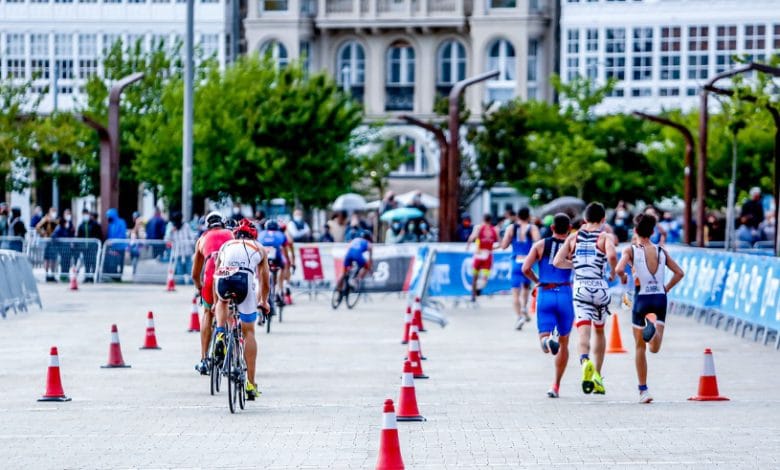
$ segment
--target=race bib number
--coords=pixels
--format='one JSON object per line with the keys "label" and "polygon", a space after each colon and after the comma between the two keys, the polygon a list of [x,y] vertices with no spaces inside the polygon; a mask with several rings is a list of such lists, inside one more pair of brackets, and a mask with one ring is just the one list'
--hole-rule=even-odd
{"label": "race bib number", "polygon": [[231,266],[220,266],[215,272],[214,277],[218,278],[222,278],[229,277],[235,274],[239,271],[239,267]]}
{"label": "race bib number", "polygon": [[647,294],[656,294],[663,293],[658,283],[651,283],[644,286],[642,286],[642,293]]}
{"label": "race bib number", "polygon": [[478,250],[475,254],[475,259],[480,260],[485,260],[489,259],[490,255],[490,251],[484,250]]}
{"label": "race bib number", "polygon": [[605,289],[609,288],[605,280],[598,279],[584,279],[582,280],[575,280],[574,285],[575,288],[586,288]]}

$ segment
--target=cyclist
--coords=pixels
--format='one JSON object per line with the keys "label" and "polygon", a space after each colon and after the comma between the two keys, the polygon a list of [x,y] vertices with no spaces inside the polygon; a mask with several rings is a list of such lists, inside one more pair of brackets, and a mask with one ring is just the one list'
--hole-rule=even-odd
{"label": "cyclist", "polygon": [[233,233],[225,228],[225,220],[219,212],[213,211],[206,216],[205,221],[207,229],[196,243],[192,266],[192,279],[196,289],[200,292],[204,310],[202,325],[200,332],[201,336],[201,362],[194,367],[202,375],[207,375],[209,368],[206,359],[207,352],[212,333],[213,311],[214,299],[213,276],[215,267],[214,258],[222,245],[233,238]]}
{"label": "cyclist", "polygon": [[473,268],[472,291],[471,301],[475,302],[476,298],[487,283],[492,268],[493,256],[493,249],[497,246],[500,241],[498,231],[492,223],[492,214],[485,214],[483,218],[483,224],[475,226],[467,241],[466,248],[467,252],[472,242],[476,242],[476,251],[473,258]]}
{"label": "cyclist", "polygon": [[[247,376],[246,391],[248,400],[254,400],[259,393],[255,380],[255,370],[257,354],[257,345],[254,325],[258,315],[257,308],[268,312],[270,308],[267,299],[270,288],[269,267],[265,251],[257,242],[257,230],[249,219],[242,219],[233,231],[234,239],[227,242],[220,248],[216,261],[216,269],[219,276],[216,283],[217,299],[216,309],[217,327],[217,337],[214,355],[219,359],[224,358],[225,350],[225,326],[228,318],[228,304],[231,297],[237,306],[244,342],[244,354],[247,366]],[[222,275],[225,267],[238,268],[229,274]],[[259,287],[256,292],[255,281],[251,278],[256,277]]]}
{"label": "cyclist", "polygon": [[[372,263],[372,233],[368,230],[362,230],[359,236],[351,241],[343,261],[344,273],[340,279],[338,287],[341,292],[344,288],[344,282],[353,263],[357,264],[359,268],[357,275],[351,282],[351,287],[357,289],[360,281],[370,272]],[[368,252],[368,259],[364,256]]]}
{"label": "cyclist", "polygon": [[[282,275],[275,271],[273,272],[277,295],[281,296],[284,291],[284,278],[283,271],[289,259],[295,259],[289,252],[291,251],[288,237],[281,230],[279,223],[274,220],[268,220],[265,224],[265,230],[259,233],[257,239],[264,248],[268,255],[269,261],[277,269],[282,270]],[[262,324],[262,317],[258,324]]]}
{"label": "cyclist", "polygon": [[283,293],[283,298],[286,305],[292,304],[291,291],[289,285],[291,280],[292,274],[295,270],[295,259],[294,240],[291,234],[287,229],[287,226],[283,221],[280,225],[280,231],[284,234],[287,239],[288,250],[285,254],[285,265],[282,274],[283,282],[285,286],[283,290],[281,288],[279,293]]}

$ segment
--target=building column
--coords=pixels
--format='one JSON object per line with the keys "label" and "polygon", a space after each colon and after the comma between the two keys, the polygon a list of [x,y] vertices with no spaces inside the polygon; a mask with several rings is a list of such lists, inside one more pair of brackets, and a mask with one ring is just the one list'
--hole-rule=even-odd
{"label": "building column", "polygon": [[371,115],[384,114],[385,91],[384,86],[386,70],[385,57],[386,48],[383,38],[379,37],[366,37],[366,43],[367,47],[366,70],[365,96],[364,103],[367,114]]}
{"label": "building column", "polygon": [[429,36],[421,36],[418,41],[419,45],[419,57],[415,66],[415,112],[425,114],[432,114],[433,110],[435,91],[436,63],[435,56],[436,38]]}
{"label": "building column", "polygon": [[527,29],[527,25],[525,30],[520,31],[518,38],[514,43],[515,51],[516,79],[516,94],[524,100],[528,99],[527,92],[528,54],[528,44],[529,38]]}

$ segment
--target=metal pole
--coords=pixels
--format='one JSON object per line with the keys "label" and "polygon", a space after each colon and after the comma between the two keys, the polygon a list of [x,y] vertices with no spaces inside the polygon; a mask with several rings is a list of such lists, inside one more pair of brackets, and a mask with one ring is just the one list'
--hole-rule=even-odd
{"label": "metal pole", "polygon": [[706,178],[707,156],[708,130],[708,91],[703,88],[700,92],[699,153],[699,157],[697,167],[697,225],[696,230],[698,247],[705,247],[704,232],[704,228],[706,217],[705,197],[706,193]]}
{"label": "metal pole", "polygon": [[726,241],[725,248],[730,251],[737,249],[735,214],[735,201],[737,162],[737,131],[734,131],[732,145],[732,173],[730,182],[728,188],[727,202]]}
{"label": "metal pole", "polygon": [[[59,156],[57,150],[53,154],[53,161],[52,168],[53,172],[52,185],[52,206],[59,209],[59,188],[57,175],[59,164]],[[59,68],[58,60],[55,60],[54,65],[53,90],[53,116],[57,114],[58,110],[58,90]]]}
{"label": "metal pole", "polygon": [[184,81],[184,102],[183,135],[182,200],[182,213],[184,221],[189,222],[192,216],[192,173],[193,151],[193,92],[194,70],[193,57],[194,27],[194,0],[187,0],[186,15],[185,54]]}

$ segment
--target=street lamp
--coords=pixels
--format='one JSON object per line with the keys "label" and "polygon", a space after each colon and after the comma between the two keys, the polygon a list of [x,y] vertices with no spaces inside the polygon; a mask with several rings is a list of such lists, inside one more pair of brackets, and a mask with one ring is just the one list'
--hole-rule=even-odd
{"label": "street lamp", "polygon": [[193,152],[193,92],[194,70],[193,52],[194,30],[194,0],[187,0],[186,9],[185,59],[184,76],[184,101],[183,134],[182,191],[182,210],[183,220],[190,222],[192,215],[192,174]]}

